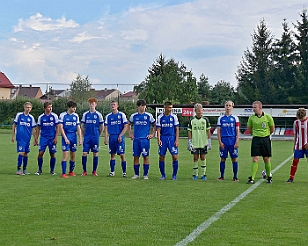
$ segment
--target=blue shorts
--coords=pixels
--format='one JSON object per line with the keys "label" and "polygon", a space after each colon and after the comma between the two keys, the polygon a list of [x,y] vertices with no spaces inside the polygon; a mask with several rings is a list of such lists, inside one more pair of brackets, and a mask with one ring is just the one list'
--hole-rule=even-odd
{"label": "blue shorts", "polygon": [[95,138],[84,138],[83,145],[83,152],[85,152],[89,153],[90,149],[93,153],[97,153],[99,150],[99,137]]}
{"label": "blue shorts", "polygon": [[134,139],[133,142],[133,155],[134,157],[138,157],[142,154],[143,157],[149,156],[150,142],[150,140],[146,138],[144,139]]}
{"label": "blue shorts", "polygon": [[26,142],[20,141],[18,142],[17,143],[17,151],[18,153],[21,152],[29,153],[30,151],[30,142]]}
{"label": "blue shorts", "polygon": [[39,147],[39,151],[41,152],[45,152],[45,151],[48,145],[49,151],[49,153],[52,154],[56,153],[57,152],[56,147],[56,146],[53,142],[53,138],[52,140],[44,138],[45,137],[41,137],[40,140]]}
{"label": "blue shorts", "polygon": [[234,148],[234,145],[224,145],[224,149],[223,151],[220,147],[220,158],[228,158],[228,153],[230,153],[230,157],[233,158],[238,158],[238,148]]}
{"label": "blue shorts", "polygon": [[109,153],[112,154],[118,154],[116,155],[124,154],[125,152],[125,143],[124,136],[122,136],[122,140],[119,144],[118,139],[119,135],[110,135],[109,138]]}
{"label": "blue shorts", "polygon": [[175,136],[161,136],[161,138],[162,146],[159,146],[158,153],[161,156],[165,156],[168,149],[172,156],[178,154],[178,148],[174,145],[175,141]]}
{"label": "blue shorts", "polygon": [[63,152],[67,151],[76,152],[77,148],[77,138],[75,135],[74,137],[72,136],[69,138],[68,139],[70,142],[70,144],[66,144],[64,139],[62,136],[62,151],[65,151]]}
{"label": "blue shorts", "polygon": [[307,159],[308,157],[308,150],[303,149],[305,150],[294,150],[294,158],[298,159],[306,157]]}

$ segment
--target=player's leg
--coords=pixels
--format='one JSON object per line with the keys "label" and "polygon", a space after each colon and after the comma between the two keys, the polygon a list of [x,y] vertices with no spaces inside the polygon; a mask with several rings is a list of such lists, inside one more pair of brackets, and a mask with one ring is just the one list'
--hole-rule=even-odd
{"label": "player's leg", "polygon": [[220,146],[220,178],[219,176],[218,180],[224,180],[225,166],[226,159],[228,156],[228,145],[224,144],[224,147],[223,150]]}
{"label": "player's leg", "polygon": [[205,148],[200,149],[200,163],[202,174],[201,179],[206,180],[207,180],[206,173],[206,158],[207,150],[207,146],[203,147]]}
{"label": "player's leg", "polygon": [[252,160],[251,171],[251,175],[248,179],[248,182],[246,183],[252,184],[256,182],[254,180],[258,169],[259,155],[260,157],[262,152],[261,150],[260,139],[255,137],[252,139],[251,148],[251,154]]}
{"label": "player's leg", "polygon": [[167,138],[165,136],[161,136],[161,146],[158,146],[159,162],[159,168],[161,175],[161,180],[165,180],[166,179],[165,166],[165,157],[167,150]]}
{"label": "player's leg", "polygon": [[55,172],[56,158],[56,154],[55,156],[56,151],[57,153],[56,146],[52,141],[53,140],[51,140],[48,146],[49,150],[50,158],[50,174],[53,175],[58,175]]}
{"label": "player's leg", "polygon": [[110,160],[109,164],[110,168],[110,172],[108,176],[111,177],[113,177],[115,174],[116,157],[117,149],[117,144],[118,140],[116,135],[110,135],[109,138],[109,142],[108,144],[109,148]]}
{"label": "player's leg", "polygon": [[47,147],[47,139],[41,137],[40,140],[39,147],[39,151],[37,159],[38,169],[38,171],[34,174],[38,175],[42,174],[43,158],[43,156]]}
{"label": "player's leg", "polygon": [[28,154],[30,151],[30,142],[26,143],[25,147],[25,151],[23,157],[23,174],[27,174],[25,175],[31,174],[27,171],[28,159]]}
{"label": "player's leg", "polygon": [[17,151],[18,155],[17,160],[17,169],[16,174],[19,175],[23,175],[23,173],[21,169],[21,168],[23,161],[23,157],[25,153],[24,151],[25,151],[24,145],[20,142],[17,142]]}
{"label": "player's leg", "polygon": [[68,152],[70,148],[69,144],[66,144],[66,143],[63,137],[62,138],[62,158],[61,163],[62,173],[61,177],[64,178],[68,178],[67,174],[66,173],[67,164]]}
{"label": "player's leg", "polygon": [[199,153],[200,149],[198,148],[197,148],[192,151],[191,152],[193,155],[193,180],[197,180],[198,178],[198,167]]}
{"label": "player's leg", "polygon": [[75,156],[76,150],[75,148],[71,148],[70,153],[70,159],[69,174],[71,176],[76,176],[75,172],[74,174],[75,162]]}
{"label": "player's leg", "polygon": [[62,172],[62,177],[64,178],[68,178],[67,174],[66,173],[67,162],[68,154],[68,150],[66,149],[69,149],[63,146],[62,148],[64,148],[63,151],[61,164]]}
{"label": "player's leg", "polygon": [[160,180],[164,180],[166,179],[165,166],[165,155],[161,155],[163,154],[159,151],[159,171],[160,169],[161,176]]}
{"label": "player's leg", "polygon": [[69,140],[70,142],[69,148],[70,152],[70,156],[69,169],[69,175],[72,176],[76,176],[74,172],[75,164],[75,154],[77,150],[77,144],[78,146],[77,140],[77,136],[75,135],[76,136],[71,136]]}
{"label": "player's leg", "polygon": [[86,138],[85,140],[84,138],[83,145],[82,162],[83,171],[82,176],[86,176],[87,174],[87,159],[90,149],[90,143],[88,138]]}
{"label": "player's leg", "polygon": [[148,179],[148,174],[150,165],[149,160],[149,154],[150,144],[150,140],[148,139],[142,139],[141,141],[141,145],[142,153],[141,153],[143,157],[144,162],[143,163],[143,173],[144,179]]}
{"label": "player's leg", "polygon": [[263,138],[262,141],[262,155],[265,166],[265,168],[267,176],[267,183],[272,183],[271,166],[272,166],[271,163],[270,158],[272,154],[271,147],[271,141],[269,137],[267,138]]}
{"label": "player's leg", "polygon": [[126,166],[125,149],[125,141],[124,136],[122,136],[121,141],[122,142],[118,142],[117,140],[117,153],[120,157],[121,161],[122,175],[123,177],[127,177],[126,170]]}
{"label": "player's leg", "polygon": [[233,145],[231,146],[230,147],[230,156],[232,161],[233,175],[233,181],[237,182],[239,181],[237,176],[238,174],[238,148],[234,148],[234,145]]}
{"label": "player's leg", "polygon": [[93,161],[92,165],[93,163],[92,174],[94,176],[98,176],[97,172],[98,162],[99,143],[99,137],[97,137],[97,138],[91,141],[91,150],[93,153]]}
{"label": "player's leg", "polygon": [[134,138],[132,147],[133,151],[134,163],[134,173],[135,173],[133,177],[132,178],[132,179],[136,179],[139,178],[140,175],[139,174],[140,165],[139,158],[141,154],[142,148],[141,150],[140,141],[139,139],[135,139]]}
{"label": "player's leg", "polygon": [[172,165],[173,171],[172,176],[172,180],[177,180],[178,164],[178,147],[175,146],[175,136],[171,136],[173,137],[169,137],[168,142],[168,149],[172,156]]}
{"label": "player's leg", "polygon": [[299,160],[299,159],[304,157],[304,150],[294,150],[294,156],[291,167],[290,168],[290,176],[288,181],[286,182],[291,183],[293,182],[298,166]]}

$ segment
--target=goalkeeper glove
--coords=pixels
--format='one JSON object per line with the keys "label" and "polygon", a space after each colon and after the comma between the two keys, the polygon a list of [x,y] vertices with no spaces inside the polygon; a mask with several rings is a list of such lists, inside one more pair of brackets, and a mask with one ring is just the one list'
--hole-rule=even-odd
{"label": "goalkeeper glove", "polygon": [[193,151],[194,148],[193,147],[191,139],[189,139],[188,142],[187,148],[189,151]]}
{"label": "goalkeeper glove", "polygon": [[207,150],[211,150],[212,149],[211,140],[212,139],[208,139],[208,141]]}

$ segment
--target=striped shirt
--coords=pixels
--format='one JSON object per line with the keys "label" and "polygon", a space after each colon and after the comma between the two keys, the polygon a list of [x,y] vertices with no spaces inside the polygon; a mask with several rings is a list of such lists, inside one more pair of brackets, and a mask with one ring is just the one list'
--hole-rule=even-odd
{"label": "striped shirt", "polygon": [[300,150],[304,149],[304,145],[308,143],[308,118],[306,118],[303,120],[297,119],[295,120],[293,125],[294,133],[296,137],[294,147],[295,150]]}

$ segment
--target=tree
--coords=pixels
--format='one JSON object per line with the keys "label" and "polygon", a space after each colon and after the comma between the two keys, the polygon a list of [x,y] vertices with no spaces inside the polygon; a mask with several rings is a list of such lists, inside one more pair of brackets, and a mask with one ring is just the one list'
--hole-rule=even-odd
{"label": "tree", "polygon": [[84,77],[84,78],[80,75],[78,74],[76,78],[76,79],[73,80],[70,86],[71,99],[78,103],[82,103],[83,102],[94,95],[94,91],[91,91],[91,87],[92,85],[90,81],[89,80],[88,76]]}
{"label": "tree", "polygon": [[271,33],[268,29],[264,20],[263,19],[257,27],[257,31],[254,31],[252,35],[252,47],[251,52],[248,48],[244,53],[244,56],[237,71],[236,76],[238,83],[237,91],[238,91],[237,103],[250,103],[256,100],[260,100],[264,103],[273,103],[272,95],[275,89],[272,79],[272,72],[273,66],[271,57],[272,53],[271,47],[273,38]]}
{"label": "tree", "polygon": [[283,32],[281,36],[281,39],[277,39],[273,44],[273,56],[274,66],[273,77],[276,90],[276,94],[271,96],[275,97],[274,98],[276,103],[286,104],[291,103],[300,103],[299,94],[295,92],[299,89],[299,84],[296,80],[297,69],[296,62],[296,46],[293,40],[292,34],[288,25],[285,19],[282,25],[283,29]]}
{"label": "tree", "polygon": [[199,96],[201,97],[202,101],[211,101],[212,96],[211,95],[212,86],[209,83],[209,78],[207,77],[202,73],[199,79],[199,82],[197,82],[198,92]]}
{"label": "tree", "polygon": [[234,101],[234,94],[235,96],[234,87],[228,82],[224,82],[226,81],[221,80],[213,87],[212,92],[212,99],[211,103],[216,104],[223,104],[227,101],[232,100],[230,101]]}
{"label": "tree", "polygon": [[139,94],[139,98],[142,98],[151,103],[162,103],[165,101],[171,101],[174,103],[182,102],[180,103],[188,103],[197,96],[197,89],[196,80],[193,75],[191,71],[187,71],[187,70],[184,64],[180,64],[173,59],[166,60],[164,56],[162,54],[156,59],[152,65],[148,70],[148,74],[145,79],[138,85],[134,87],[134,91]]}
{"label": "tree", "polygon": [[298,69],[299,73],[297,79],[297,83],[301,84],[300,85],[299,88],[300,89],[295,92],[300,94],[302,101],[302,103],[307,103],[308,97],[308,87],[307,89],[308,81],[308,26],[307,11],[305,8],[300,15],[301,17],[301,22],[297,20],[297,23],[293,25],[296,29],[295,36],[297,42],[298,60]]}

